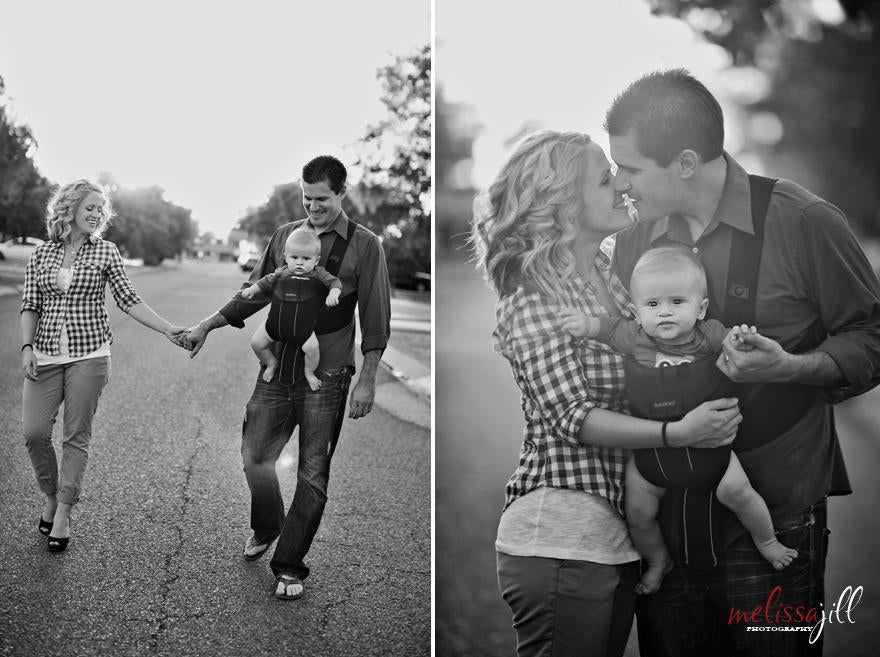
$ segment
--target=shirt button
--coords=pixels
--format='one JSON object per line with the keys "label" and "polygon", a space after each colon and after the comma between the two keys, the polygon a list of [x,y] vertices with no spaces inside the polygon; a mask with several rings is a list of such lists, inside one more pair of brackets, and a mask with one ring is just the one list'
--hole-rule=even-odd
{"label": "shirt button", "polygon": [[692,248],[692,252],[695,254],[698,254],[699,252],[699,248],[695,246]]}

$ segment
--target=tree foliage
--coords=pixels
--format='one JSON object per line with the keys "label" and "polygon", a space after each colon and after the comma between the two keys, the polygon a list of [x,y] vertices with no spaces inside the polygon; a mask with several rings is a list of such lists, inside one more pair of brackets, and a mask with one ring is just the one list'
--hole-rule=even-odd
{"label": "tree foliage", "polygon": [[25,125],[17,124],[11,118],[3,101],[6,86],[0,76],[0,234],[13,237],[32,236],[45,237],[44,219],[46,206],[50,193],[49,183],[38,171],[32,159],[31,153],[36,146],[36,141],[29,127]]}
{"label": "tree foliage", "polygon": [[778,139],[762,140],[760,130],[745,132],[752,140],[749,147],[763,158],[771,175],[792,178],[842,208],[856,231],[880,235],[880,149],[880,127],[872,119],[880,110],[880,76],[876,75],[880,52],[877,30],[880,25],[880,4],[871,0],[840,0],[843,20],[829,22],[816,13],[813,3],[803,0],[757,0],[753,3],[730,0],[651,0],[652,11],[684,19],[708,40],[729,50],[735,66],[753,66],[769,77],[769,94],[745,106],[751,117],[777,117],[782,129]]}
{"label": "tree foliage", "polygon": [[165,199],[163,190],[157,186],[135,189],[120,188],[105,174],[100,182],[109,189],[116,216],[106,234],[106,238],[116,243],[129,258],[142,258],[145,265],[158,265],[165,259],[174,258],[188,246],[197,233],[197,227],[191,216],[191,210],[179,206]]}
{"label": "tree foliage", "polygon": [[426,44],[409,54],[397,56],[392,62],[378,70],[377,75],[383,90],[381,99],[388,111],[388,116],[377,124],[369,127],[361,143],[359,162],[364,171],[359,194],[365,199],[365,219],[382,230],[376,230],[382,237],[392,278],[409,276],[415,271],[430,272],[431,258],[431,55],[430,46]]}

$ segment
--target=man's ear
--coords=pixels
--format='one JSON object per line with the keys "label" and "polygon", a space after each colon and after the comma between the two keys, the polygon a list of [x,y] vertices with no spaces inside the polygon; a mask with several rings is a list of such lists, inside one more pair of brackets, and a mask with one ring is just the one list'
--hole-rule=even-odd
{"label": "man's ear", "polygon": [[695,175],[697,169],[701,161],[700,157],[693,149],[685,149],[680,152],[677,160],[678,172],[682,178],[689,178]]}
{"label": "man's ear", "polygon": [[704,298],[700,305],[700,311],[698,314],[698,319],[702,320],[706,318],[705,317],[707,311],[708,303],[709,302],[708,298]]}

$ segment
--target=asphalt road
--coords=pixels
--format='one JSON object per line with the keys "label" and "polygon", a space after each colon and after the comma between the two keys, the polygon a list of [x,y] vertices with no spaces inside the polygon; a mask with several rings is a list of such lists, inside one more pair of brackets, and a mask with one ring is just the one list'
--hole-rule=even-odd
{"label": "asphalt road", "polygon": [[[253,318],[243,332],[229,327],[213,332],[196,360],[109,305],[114,334],[111,380],[99,403],[83,496],[73,515],[71,544],[63,554],[48,553],[36,527],[41,501],[20,432],[19,298],[0,297],[0,359],[0,437],[4,454],[0,468],[0,655],[107,655],[230,656],[249,655],[426,655],[430,653],[431,573],[430,430],[402,420],[380,408],[360,421],[346,420],[331,472],[328,508],[308,559],[312,570],[303,599],[288,603],[272,599],[268,558],[248,564],[239,555],[249,531],[248,494],[239,455],[242,412],[258,371],[247,341],[256,323]],[[240,284],[243,275],[234,265],[213,263],[133,273],[135,284],[147,303],[171,321],[188,325],[216,310]],[[286,502],[291,499],[295,483],[296,447],[293,439],[278,463]],[[385,372],[379,374],[387,402],[410,393]]]}
{"label": "asphalt road", "polygon": [[[436,315],[435,447],[436,653],[437,657],[504,657],[514,654],[515,644],[508,608],[500,597],[495,576],[494,540],[504,496],[504,487],[517,462],[523,427],[518,391],[506,361],[492,351],[491,334],[494,327],[494,295],[460,255],[441,257],[435,265]],[[863,595],[849,622],[825,624],[825,654],[834,657],[865,657],[880,654],[880,626],[875,622],[880,614],[880,522],[875,503],[880,497],[880,388],[838,407],[838,428],[855,495],[830,500],[829,513],[830,542],[826,582],[826,610],[836,603],[846,586],[863,587]],[[639,654],[634,635],[628,647],[627,657]]]}

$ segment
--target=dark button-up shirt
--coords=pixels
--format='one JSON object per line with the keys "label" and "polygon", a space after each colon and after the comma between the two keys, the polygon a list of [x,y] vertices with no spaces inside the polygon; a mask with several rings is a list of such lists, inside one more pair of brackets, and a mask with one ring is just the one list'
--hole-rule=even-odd
{"label": "dark button-up shirt", "polygon": [[[880,381],[880,283],[840,210],[789,180],[779,180],[773,189],[766,217],[764,243],[760,262],[755,314],[757,329],[791,353],[809,327],[819,319],[828,336],[817,346],[834,360],[843,374],[843,386],[819,389],[815,402],[790,430],[776,440],[739,455],[753,486],[766,499],[775,523],[830,492],[835,438],[830,404],[870,390]],[[746,171],[726,153],[727,173],[723,193],[712,221],[695,243],[685,221],[675,214],[653,223],[640,223],[616,236],[614,268],[627,286],[636,260],[646,250],[656,246],[676,244],[689,248],[701,258],[707,272],[710,306],[723,315],[732,235],[738,230],[754,235],[750,206],[750,188]]]}
{"label": "dark button-up shirt", "polygon": [[60,241],[46,242],[35,249],[26,265],[21,311],[32,311],[39,314],[33,346],[44,354],[59,356],[61,329],[65,324],[68,335],[70,356],[79,357],[91,353],[112,339],[106,304],[105,292],[108,284],[118,307],[124,312],[142,302],[129,279],[117,247],[114,243],[95,237],[86,240],[78,252],[73,263],[71,284],[66,292],[58,287],[56,280],[64,257],[64,244]]}
{"label": "dark button-up shirt", "polygon": [[[361,334],[361,351],[385,350],[390,334],[390,285],[384,253],[378,237],[358,223],[337,274],[342,283],[341,298],[356,293]],[[349,325],[337,331],[319,335],[320,357],[319,370],[333,370],[348,366],[354,367],[354,348],[355,326],[353,320]],[[286,240],[293,230],[307,223],[305,219],[278,227],[243,289],[285,265],[284,248]],[[218,312],[233,326],[242,328],[246,319],[269,303],[271,297],[261,293],[250,299],[244,299],[239,292]],[[320,264],[325,267],[335,236],[346,237],[350,220],[343,211],[330,227],[319,235],[321,246]]]}

